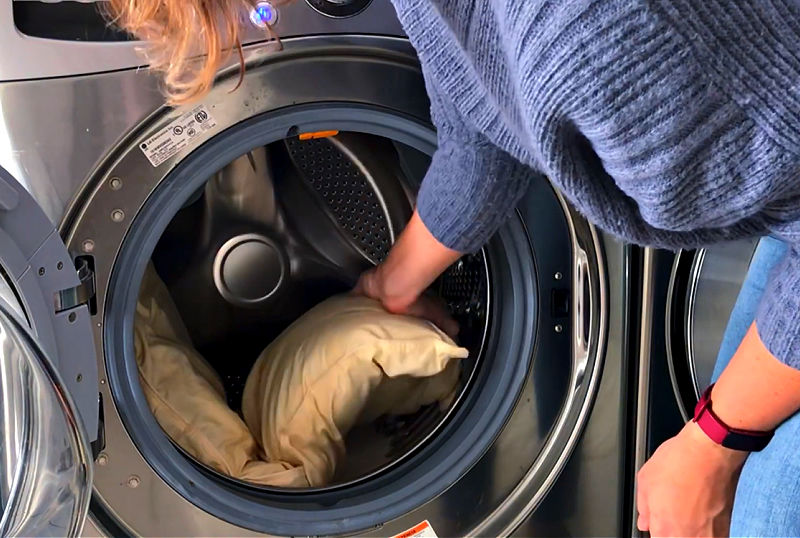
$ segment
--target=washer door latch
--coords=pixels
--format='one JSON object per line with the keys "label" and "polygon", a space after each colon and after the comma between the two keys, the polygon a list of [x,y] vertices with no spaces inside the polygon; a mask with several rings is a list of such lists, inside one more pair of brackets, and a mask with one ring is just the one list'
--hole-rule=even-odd
{"label": "washer door latch", "polygon": [[88,305],[91,309],[91,303],[96,293],[94,272],[90,265],[90,261],[85,257],[78,257],[75,261],[76,269],[80,283],[78,286],[58,291],[55,295],[55,310],[57,313],[72,309],[81,305]]}

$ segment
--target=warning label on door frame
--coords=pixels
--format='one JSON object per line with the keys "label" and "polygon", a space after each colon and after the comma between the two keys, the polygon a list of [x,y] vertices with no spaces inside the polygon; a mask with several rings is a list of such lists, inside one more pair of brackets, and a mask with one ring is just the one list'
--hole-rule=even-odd
{"label": "warning label on door frame", "polygon": [[155,134],[138,145],[153,167],[157,167],[165,161],[176,154],[201,137],[205,133],[216,126],[216,122],[209,112],[205,105],[199,105],[174,120]]}
{"label": "warning label on door frame", "polygon": [[425,520],[414,527],[392,537],[393,538],[438,538],[438,537],[428,521]]}

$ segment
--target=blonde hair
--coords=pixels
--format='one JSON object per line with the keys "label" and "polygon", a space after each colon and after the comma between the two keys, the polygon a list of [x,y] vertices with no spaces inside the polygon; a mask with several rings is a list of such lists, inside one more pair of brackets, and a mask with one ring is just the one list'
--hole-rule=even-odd
{"label": "blonde hair", "polygon": [[[106,9],[113,22],[137,38],[147,42],[145,53],[151,69],[163,75],[164,89],[168,102],[175,105],[185,103],[201,97],[209,91],[213,84],[217,72],[235,51],[238,55],[240,70],[239,86],[244,73],[244,60],[240,38],[243,25],[247,22],[255,0],[108,0]],[[267,36],[276,37],[267,29]]]}

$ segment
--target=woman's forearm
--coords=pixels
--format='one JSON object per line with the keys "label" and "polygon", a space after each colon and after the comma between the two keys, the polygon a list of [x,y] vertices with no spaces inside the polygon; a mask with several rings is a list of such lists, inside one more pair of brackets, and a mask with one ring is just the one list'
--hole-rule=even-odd
{"label": "woman's forearm", "polygon": [[772,430],[800,408],[800,371],[782,363],[771,354],[761,341],[754,323],[716,384],[711,395],[714,411],[725,423],[734,428],[761,431]]}
{"label": "woman's forearm", "polygon": [[461,253],[444,246],[430,233],[416,211],[401,234],[386,259],[375,271],[375,286],[379,288],[374,291],[375,295],[379,296],[385,307],[391,311],[403,311],[418,298],[421,293],[449,266],[460,257]]}

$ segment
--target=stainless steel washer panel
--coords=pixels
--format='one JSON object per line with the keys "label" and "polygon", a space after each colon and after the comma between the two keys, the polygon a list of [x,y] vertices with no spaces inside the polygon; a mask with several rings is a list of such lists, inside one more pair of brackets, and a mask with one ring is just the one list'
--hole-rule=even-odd
{"label": "stainless steel washer panel", "polygon": [[691,278],[691,290],[687,298],[687,323],[689,327],[688,355],[693,370],[698,399],[701,392],[710,382],[716,359],[728,320],[747,272],[757,240],[753,239],[720,245],[696,253]]}
{"label": "stainless steel washer panel", "polygon": [[[13,3],[20,0],[8,0],[0,4],[0,50],[16,52],[0,56],[0,81],[23,80],[58,77],[66,77],[146,66],[146,61],[139,52],[143,44],[134,41],[109,43],[53,40],[27,36],[18,31],[14,24]],[[329,35],[355,33],[377,35],[400,36],[404,34],[389,0],[375,0],[363,11],[356,16],[342,19],[326,17],[317,12],[304,1],[299,0],[280,7],[279,21],[274,30],[281,38],[287,38],[314,35]],[[243,43],[250,44],[268,39],[269,34],[262,29],[250,24],[244,29]],[[115,105],[100,109],[106,114],[111,110],[119,110]]]}
{"label": "stainless steel washer panel", "polygon": [[[163,98],[159,92],[157,80],[144,72],[128,71],[83,77],[0,84],[0,165],[7,170],[31,193],[55,226],[60,222],[68,205],[98,162],[126,132],[152,112],[162,106]],[[23,59],[24,54],[4,54],[3,58],[11,56]],[[70,126],[69,130],[51,127],[55,125]]]}

